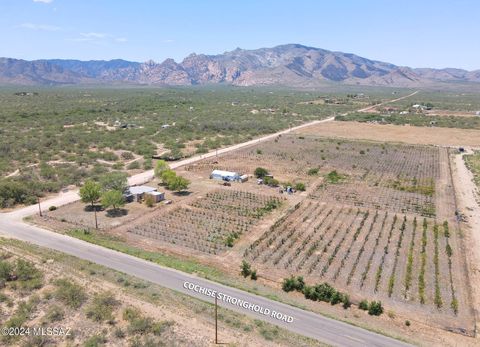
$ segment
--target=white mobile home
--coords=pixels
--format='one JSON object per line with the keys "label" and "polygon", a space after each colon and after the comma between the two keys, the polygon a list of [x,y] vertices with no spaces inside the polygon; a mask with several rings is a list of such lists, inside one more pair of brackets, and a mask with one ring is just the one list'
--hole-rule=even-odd
{"label": "white mobile home", "polygon": [[221,170],[213,170],[210,176],[211,179],[214,179],[226,181],[238,181],[240,180],[240,176],[238,173],[234,172],[227,171]]}

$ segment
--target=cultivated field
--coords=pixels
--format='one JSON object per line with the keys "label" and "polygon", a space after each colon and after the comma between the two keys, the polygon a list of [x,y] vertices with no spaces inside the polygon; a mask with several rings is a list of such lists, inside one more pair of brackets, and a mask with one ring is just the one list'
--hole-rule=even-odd
{"label": "cultivated field", "polygon": [[208,193],[203,197],[199,196],[189,204],[169,210],[155,216],[128,229],[131,233],[176,245],[211,254],[218,254],[233,246],[235,240],[251,230],[258,220],[265,214],[280,206],[282,201],[279,197],[253,193],[246,191],[219,189]]}
{"label": "cultivated field", "polygon": [[[472,333],[473,322],[462,242],[455,218],[455,202],[450,172],[448,148],[439,147],[325,138],[301,133],[284,135],[274,140],[186,167],[187,171],[205,175],[213,168],[228,169],[250,174],[258,165],[264,167],[282,182],[300,180],[307,183],[306,198],[292,206],[289,211],[244,248],[234,248],[233,252],[242,252],[244,258],[268,280],[278,282],[291,275],[301,275],[310,283],[328,282],[359,300],[364,298],[377,299],[398,311],[468,334]],[[311,168],[318,169],[315,174],[308,173]]]}

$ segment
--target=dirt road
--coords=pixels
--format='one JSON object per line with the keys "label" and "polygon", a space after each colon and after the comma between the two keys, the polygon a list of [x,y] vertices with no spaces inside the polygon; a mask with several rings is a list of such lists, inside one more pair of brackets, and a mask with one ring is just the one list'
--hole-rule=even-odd
{"label": "dirt road", "polygon": [[473,180],[473,173],[467,168],[463,159],[463,154],[456,154],[453,161],[452,173],[456,194],[458,209],[466,218],[466,223],[462,224],[462,230],[464,234],[464,244],[467,245],[466,250],[466,254],[469,270],[470,281],[472,293],[472,306],[475,312],[475,316],[477,319],[477,331],[480,327],[478,322],[480,303],[480,207],[476,200],[479,198],[477,188]]}
{"label": "dirt road", "polygon": [[365,108],[356,111],[359,112],[367,112],[379,106],[385,105],[386,104],[391,103],[405,99],[410,97],[418,93],[419,92],[418,90],[408,95],[395,99],[386,101],[375,105],[369,106]]}

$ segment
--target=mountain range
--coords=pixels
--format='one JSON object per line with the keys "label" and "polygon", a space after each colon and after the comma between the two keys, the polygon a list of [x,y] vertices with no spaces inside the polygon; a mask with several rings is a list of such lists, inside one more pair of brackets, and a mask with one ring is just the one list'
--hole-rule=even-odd
{"label": "mountain range", "polygon": [[0,58],[0,84],[35,85],[88,84],[132,84],[174,86],[214,84],[220,83],[239,86],[278,85],[297,87],[317,87],[328,81],[350,84],[378,86],[411,87],[450,82],[467,82],[480,83],[480,70],[470,71],[451,68],[442,69],[405,67],[361,57],[354,54],[338,52],[295,44],[289,44],[268,48],[250,50],[238,49],[218,55],[192,54],[179,63],[170,58],[160,63],[149,61],[143,63],[126,61],[119,59],[107,61],[97,60],[87,61],[54,59],[29,61],[10,58]]}

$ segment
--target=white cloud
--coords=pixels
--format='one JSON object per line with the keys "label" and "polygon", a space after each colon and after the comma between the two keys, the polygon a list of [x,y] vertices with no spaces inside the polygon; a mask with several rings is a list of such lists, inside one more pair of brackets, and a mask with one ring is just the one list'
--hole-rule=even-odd
{"label": "white cloud", "polygon": [[87,32],[89,33],[80,33],[80,36],[84,37],[82,38],[93,39],[99,39],[106,38],[111,35],[109,35],[104,33],[91,32]]}
{"label": "white cloud", "polygon": [[38,3],[40,3],[49,4],[53,2],[53,0],[33,0],[33,2]]}
{"label": "white cloud", "polygon": [[82,32],[84,33],[79,33],[79,37],[75,38],[69,39],[69,41],[80,42],[88,42],[96,44],[108,43],[109,42],[123,43],[128,41],[128,39],[124,37],[117,37],[113,35],[105,33],[97,32]]}
{"label": "white cloud", "polygon": [[172,43],[175,41],[172,39],[167,39],[162,41],[164,42],[162,43]]}
{"label": "white cloud", "polygon": [[56,31],[61,30],[61,28],[57,26],[42,24],[27,23],[23,23],[18,26],[20,28],[21,28],[39,31]]}

